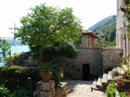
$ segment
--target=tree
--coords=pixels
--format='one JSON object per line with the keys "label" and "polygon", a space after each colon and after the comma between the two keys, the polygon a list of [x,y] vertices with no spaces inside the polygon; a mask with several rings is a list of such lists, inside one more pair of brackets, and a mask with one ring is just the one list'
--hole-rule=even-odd
{"label": "tree", "polygon": [[10,48],[10,46],[7,42],[6,40],[2,39],[0,39],[0,49],[1,47],[0,56],[0,62],[6,61],[5,60],[6,55]]}
{"label": "tree", "polygon": [[31,9],[30,13],[29,13],[25,16],[21,18],[21,27],[19,27],[17,33],[15,33],[15,37],[16,37],[22,40],[24,44],[25,43],[28,44],[33,48],[35,48],[38,53],[39,59],[39,63],[43,62],[42,61],[43,53],[45,49],[52,46],[57,43],[63,43],[61,44],[68,43],[72,43],[72,44],[79,39],[80,35],[80,34],[82,31],[82,27],[81,27],[79,19],[73,15],[72,10],[71,8],[66,8],[62,9],[54,8],[50,6],[46,6],[45,4],[41,4],[41,5],[35,7]]}

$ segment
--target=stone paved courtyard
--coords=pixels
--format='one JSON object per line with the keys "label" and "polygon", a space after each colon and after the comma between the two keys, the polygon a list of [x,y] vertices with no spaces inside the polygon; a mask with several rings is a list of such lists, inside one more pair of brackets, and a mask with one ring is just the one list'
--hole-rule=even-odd
{"label": "stone paved courtyard", "polygon": [[106,97],[104,93],[100,91],[94,90],[95,91],[91,91],[92,82],[90,81],[65,81],[68,83],[69,91],[69,92],[66,97]]}

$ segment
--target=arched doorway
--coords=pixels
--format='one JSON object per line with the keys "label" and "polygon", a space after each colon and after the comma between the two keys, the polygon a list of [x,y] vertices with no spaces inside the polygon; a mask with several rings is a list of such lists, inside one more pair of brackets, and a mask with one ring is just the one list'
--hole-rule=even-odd
{"label": "arched doorway", "polygon": [[82,67],[82,79],[85,80],[89,80],[90,78],[90,65],[88,64],[83,64]]}

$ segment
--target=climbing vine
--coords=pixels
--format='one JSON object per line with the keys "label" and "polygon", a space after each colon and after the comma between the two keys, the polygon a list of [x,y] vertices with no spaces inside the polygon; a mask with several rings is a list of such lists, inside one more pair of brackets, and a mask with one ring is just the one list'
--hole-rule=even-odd
{"label": "climbing vine", "polygon": [[127,23],[126,27],[127,26],[126,28],[128,33],[128,38],[130,41],[130,0],[124,0],[124,3],[125,7],[124,5],[125,12],[124,10],[126,17],[127,21],[126,25]]}

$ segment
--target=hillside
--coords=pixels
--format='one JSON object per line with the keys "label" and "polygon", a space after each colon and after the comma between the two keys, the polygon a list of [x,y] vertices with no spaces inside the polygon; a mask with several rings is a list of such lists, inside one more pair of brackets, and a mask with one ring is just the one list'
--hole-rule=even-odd
{"label": "hillside", "polygon": [[1,37],[1,38],[6,40],[9,44],[9,45],[13,46],[18,45],[22,45],[22,42],[19,40],[15,39],[12,37]]}
{"label": "hillside", "polygon": [[116,29],[116,16],[114,15],[112,16],[110,16],[100,21],[88,29],[88,30],[96,33],[99,38],[98,39],[98,44],[102,46],[114,46],[115,45],[115,41],[116,33],[115,35]]}

